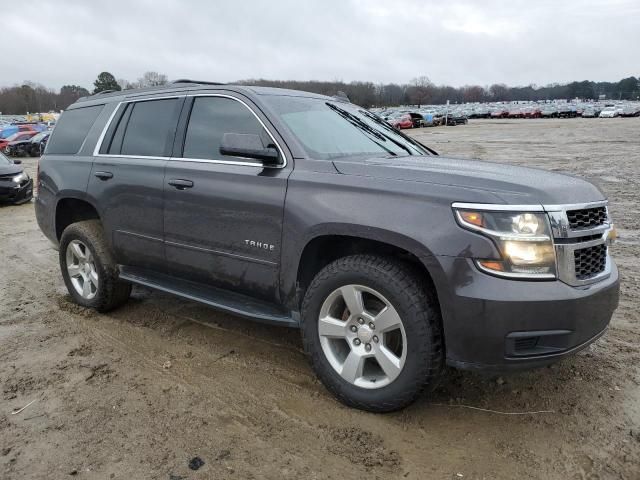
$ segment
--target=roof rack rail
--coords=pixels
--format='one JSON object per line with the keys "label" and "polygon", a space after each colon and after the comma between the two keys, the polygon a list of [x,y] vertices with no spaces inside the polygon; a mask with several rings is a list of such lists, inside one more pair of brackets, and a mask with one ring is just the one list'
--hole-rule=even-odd
{"label": "roof rack rail", "polygon": [[101,95],[115,92],[117,91],[112,89],[108,89],[98,92],[95,93],[91,96]]}
{"label": "roof rack rail", "polygon": [[171,84],[175,84],[188,83],[194,84],[213,85],[224,85],[224,83],[217,82],[203,81],[194,80],[188,79],[179,79],[171,82]]}

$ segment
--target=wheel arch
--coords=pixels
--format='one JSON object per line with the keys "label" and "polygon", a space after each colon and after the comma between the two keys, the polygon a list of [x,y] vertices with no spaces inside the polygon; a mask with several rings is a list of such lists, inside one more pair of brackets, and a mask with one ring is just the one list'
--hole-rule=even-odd
{"label": "wheel arch", "polygon": [[432,288],[436,301],[440,304],[440,294],[444,290],[438,287],[444,274],[431,251],[416,241],[399,233],[369,227],[359,228],[352,226],[340,226],[310,236],[301,248],[295,266],[295,279],[291,279],[295,286],[295,292],[293,296],[294,309],[298,311],[307,288],[315,276],[320,270],[333,261],[346,256],[358,254],[372,254],[392,256],[411,265],[417,272]]}
{"label": "wheel arch", "polygon": [[86,220],[101,220],[100,216],[96,207],[91,202],[84,198],[73,196],[67,196],[57,199],[54,218],[54,225],[56,238],[59,242],[65,228],[73,223]]}

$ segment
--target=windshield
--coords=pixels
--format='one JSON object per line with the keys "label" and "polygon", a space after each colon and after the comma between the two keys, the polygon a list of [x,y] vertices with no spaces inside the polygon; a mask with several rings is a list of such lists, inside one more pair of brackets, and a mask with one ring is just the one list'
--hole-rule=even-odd
{"label": "windshield", "polygon": [[41,132],[32,137],[31,136],[31,141],[34,143],[41,141],[44,137],[48,135],[48,133],[46,132]]}
{"label": "windshield", "polygon": [[310,157],[320,159],[332,159],[356,156],[373,156],[428,155],[433,153],[429,149],[396,130],[378,116],[360,107],[339,101],[305,97],[277,96],[265,96],[266,103],[271,106],[303,146]]}
{"label": "windshield", "polygon": [[0,153],[0,166],[11,165],[12,163],[4,154]]}

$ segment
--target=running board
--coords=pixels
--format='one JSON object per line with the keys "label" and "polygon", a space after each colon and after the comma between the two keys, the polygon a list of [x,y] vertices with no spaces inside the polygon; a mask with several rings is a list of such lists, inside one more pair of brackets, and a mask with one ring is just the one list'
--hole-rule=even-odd
{"label": "running board", "polygon": [[176,278],[171,276],[132,267],[120,266],[120,279],[162,291],[205,304],[219,310],[241,316],[259,322],[282,326],[298,328],[299,324],[295,318],[273,304],[250,297],[239,293]]}

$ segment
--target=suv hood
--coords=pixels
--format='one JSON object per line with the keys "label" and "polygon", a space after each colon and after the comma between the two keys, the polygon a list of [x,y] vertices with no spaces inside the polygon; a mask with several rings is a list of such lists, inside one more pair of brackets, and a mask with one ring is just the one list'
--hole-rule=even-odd
{"label": "suv hood", "polygon": [[22,165],[18,165],[12,164],[8,165],[0,164],[0,176],[3,176],[16,175],[22,172],[24,170],[23,169]]}
{"label": "suv hood", "polygon": [[334,160],[335,168],[342,174],[452,186],[469,189],[468,198],[459,198],[461,202],[482,202],[487,196],[474,193],[479,190],[490,193],[505,204],[567,204],[584,203],[604,200],[604,195],[596,186],[579,178],[538,169],[481,161],[438,156],[405,156],[407,157],[373,158],[364,160]]}

